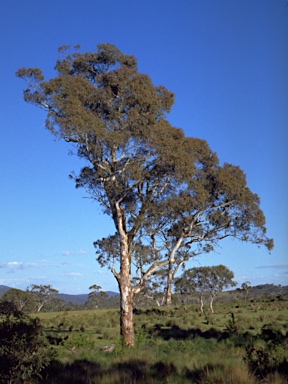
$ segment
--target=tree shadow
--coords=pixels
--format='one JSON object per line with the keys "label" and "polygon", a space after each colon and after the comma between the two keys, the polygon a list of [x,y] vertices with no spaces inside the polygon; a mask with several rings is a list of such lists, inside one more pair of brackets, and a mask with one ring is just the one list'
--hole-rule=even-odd
{"label": "tree shadow", "polygon": [[203,377],[205,377],[209,371],[210,373],[218,368],[223,369],[223,366],[218,364],[212,365],[213,364],[208,364],[206,365],[200,369],[190,370],[186,368],[184,372],[183,373],[183,379],[184,377],[187,379],[192,383],[197,384],[201,384],[203,381]]}
{"label": "tree shadow", "polygon": [[172,375],[178,375],[177,370],[173,363],[165,363],[161,361],[151,365],[143,360],[134,359],[127,362],[116,363],[108,367],[104,367],[97,363],[86,360],[79,360],[69,364],[65,364],[58,361],[52,361],[50,365],[42,373],[42,379],[38,381],[38,383],[47,384],[91,384],[98,383],[105,379],[109,378],[109,382],[114,384],[121,383],[135,383],[139,384],[158,383],[165,383],[167,378]]}
{"label": "tree shadow", "polygon": [[199,328],[192,328],[187,330],[175,325],[169,328],[164,327],[160,324],[156,324],[149,332],[150,335],[154,337],[159,337],[165,340],[173,339],[178,340],[192,339],[196,337],[201,337],[205,339],[211,339],[213,338],[219,341],[229,338],[232,334],[227,331],[219,331],[213,328],[202,332]]}
{"label": "tree shadow", "polygon": [[138,308],[134,308],[133,311],[134,315],[141,315],[150,316],[154,315],[161,316],[165,316],[168,314],[165,311],[157,308],[145,309]]}
{"label": "tree shadow", "polygon": [[183,329],[175,325],[169,328],[166,327],[161,324],[156,324],[153,328],[148,331],[148,333],[151,337],[155,338],[159,337],[166,341],[171,339],[178,340],[192,340],[196,338],[201,338],[205,340],[215,340],[218,342],[229,340],[235,347],[244,347],[252,341],[254,337],[253,334],[248,331],[242,332],[231,332],[227,330],[220,331],[214,328],[204,331],[198,328]]}
{"label": "tree shadow", "polygon": [[42,378],[39,381],[39,383],[52,384],[69,384],[83,384],[92,383],[91,378],[101,378],[102,372],[102,368],[98,363],[90,362],[87,360],[80,360],[72,363],[65,364],[58,361],[52,361],[49,366],[44,369],[41,374]]}

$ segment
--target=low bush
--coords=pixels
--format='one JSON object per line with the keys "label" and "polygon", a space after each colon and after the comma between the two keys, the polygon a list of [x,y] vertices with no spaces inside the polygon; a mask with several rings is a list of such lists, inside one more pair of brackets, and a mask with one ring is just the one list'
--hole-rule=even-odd
{"label": "low bush", "polygon": [[32,319],[27,315],[17,310],[14,303],[4,301],[0,303],[0,338],[1,342],[0,347],[0,382],[8,384],[26,383],[31,382],[32,378],[40,374],[43,368],[49,364],[49,357],[50,353],[46,343],[42,335],[42,327],[38,318]]}
{"label": "low bush", "polygon": [[94,340],[88,335],[84,333],[78,332],[74,332],[64,341],[64,346],[69,349],[72,350],[80,348],[89,348],[87,349],[95,348],[95,340]]}
{"label": "low bush", "polygon": [[246,348],[246,353],[244,357],[244,360],[250,371],[260,378],[265,378],[268,374],[284,371],[288,372],[288,363],[285,354],[285,347],[287,347],[287,342],[286,333],[275,329],[271,329],[266,327],[262,327],[261,334],[256,336],[252,342]]}
{"label": "low bush", "polygon": [[261,378],[263,378],[269,373],[274,372],[279,369],[280,366],[284,364],[285,358],[285,352],[284,348],[280,344],[268,343],[267,344],[261,343],[255,343],[247,346],[246,349],[246,354],[244,360],[252,373]]}

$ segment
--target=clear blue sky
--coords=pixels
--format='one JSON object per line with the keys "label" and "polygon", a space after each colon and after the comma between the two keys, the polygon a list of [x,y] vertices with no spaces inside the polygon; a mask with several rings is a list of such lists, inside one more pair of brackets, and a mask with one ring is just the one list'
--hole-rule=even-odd
{"label": "clear blue sky", "polygon": [[248,280],[254,285],[266,283],[288,285],[288,171],[287,147],[288,119],[288,6],[286,0],[149,0],[143,1],[49,0],[5,0],[0,4],[0,36],[1,58],[0,122],[1,126],[0,153],[1,168],[0,189],[0,284],[23,289],[32,284],[50,284],[63,293],[87,293],[89,286],[96,283],[106,290],[118,290],[111,272],[100,268],[95,259],[93,241],[114,231],[110,219],[103,216],[97,204],[84,197],[84,191],[76,190],[67,175],[73,170],[79,169],[79,159],[68,155],[69,147],[64,143],[54,141],[52,135],[44,128],[45,112],[23,102],[22,91],[26,84],[14,76],[19,67],[40,67],[47,78],[53,76],[58,47],[64,44],[80,44],[83,52],[93,50],[98,43],[112,43],[125,53],[135,55],[138,61],[139,70],[150,75],[155,85],[163,85],[176,94],[176,100],[169,118],[172,125],[183,128],[187,136],[204,138],[222,161],[238,165],[246,172],[249,188],[260,196],[262,208],[267,218],[268,236],[275,239],[275,247],[271,255],[264,249],[226,239],[216,253],[201,257],[189,266],[224,264],[233,271],[239,284]]}

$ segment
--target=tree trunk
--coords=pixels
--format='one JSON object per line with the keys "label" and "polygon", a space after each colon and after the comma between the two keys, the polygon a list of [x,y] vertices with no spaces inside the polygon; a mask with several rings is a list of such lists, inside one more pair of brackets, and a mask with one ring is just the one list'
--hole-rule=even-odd
{"label": "tree trunk", "polygon": [[134,334],[133,311],[133,297],[134,295],[130,284],[124,283],[119,284],[120,294],[120,333],[124,340],[124,344],[129,347],[134,347],[135,343],[134,338]]}
{"label": "tree trunk", "polygon": [[172,266],[173,266],[171,261],[169,261],[168,270],[167,279],[166,296],[166,306],[171,306],[172,304],[172,291],[173,273]]}
{"label": "tree trunk", "polygon": [[133,301],[135,290],[134,292],[131,283],[131,259],[129,243],[129,239],[126,230],[125,219],[123,211],[119,205],[120,204],[116,204],[118,224],[118,229],[120,237],[120,274],[114,274],[118,282],[120,294],[120,333],[124,340],[124,344],[128,347],[134,347],[134,335],[133,312]]}
{"label": "tree trunk", "polygon": [[202,314],[203,312],[203,304],[204,306],[203,301],[202,294],[200,297],[199,295],[200,305],[200,310]]}
{"label": "tree trunk", "polygon": [[210,297],[210,309],[211,313],[214,313],[213,307],[213,303],[214,297],[212,294]]}
{"label": "tree trunk", "polygon": [[120,294],[120,333],[124,340],[124,344],[128,347],[134,347],[134,334],[133,311],[133,301],[135,292],[131,286],[130,271],[130,255],[128,251],[128,247],[124,247],[128,245],[128,243],[124,241],[120,246],[125,245],[121,251],[120,274],[116,276],[118,282]]}
{"label": "tree trunk", "polygon": [[37,313],[39,313],[44,305],[44,303],[41,303],[37,305]]}
{"label": "tree trunk", "polygon": [[181,235],[178,239],[176,243],[173,247],[170,253],[169,257],[168,272],[167,281],[166,294],[166,298],[165,302],[166,306],[171,306],[172,304],[172,285],[174,276],[176,273],[179,267],[180,266],[176,267],[175,271],[173,273],[173,264],[175,261],[175,255],[181,244],[183,240],[183,235]]}
{"label": "tree trunk", "polygon": [[187,311],[186,299],[181,299],[183,306],[185,311]]}

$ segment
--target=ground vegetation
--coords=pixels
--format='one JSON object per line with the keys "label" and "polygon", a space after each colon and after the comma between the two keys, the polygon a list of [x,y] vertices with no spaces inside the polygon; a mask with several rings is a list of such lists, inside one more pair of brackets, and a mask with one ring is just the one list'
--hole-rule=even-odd
{"label": "ground vegetation", "polygon": [[243,303],[215,304],[214,313],[201,313],[198,304],[188,304],[186,312],[182,306],[162,307],[141,307],[133,317],[136,324],[135,347],[132,351],[125,348],[118,335],[119,329],[117,318],[118,309],[100,309],[76,312],[40,313],[41,320],[44,324],[46,334],[57,356],[45,370],[39,383],[60,383],[67,382],[88,383],[157,383],[211,383],[256,384],[272,382],[276,384],[283,384],[287,382],[288,354],[288,328],[287,319],[288,312],[287,301],[277,300],[273,302]]}

